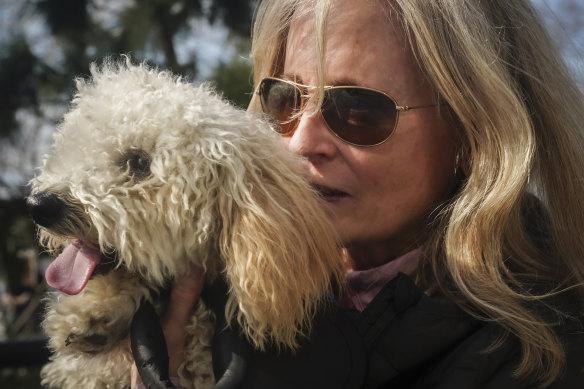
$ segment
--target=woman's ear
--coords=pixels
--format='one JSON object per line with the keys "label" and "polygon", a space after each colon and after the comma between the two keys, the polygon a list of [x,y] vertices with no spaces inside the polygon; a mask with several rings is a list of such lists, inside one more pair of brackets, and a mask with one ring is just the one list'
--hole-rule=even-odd
{"label": "woman's ear", "polygon": [[252,181],[238,187],[245,193],[227,196],[219,201],[223,220],[221,239],[221,250],[226,262],[226,274],[231,293],[231,299],[226,312],[228,320],[236,318],[247,336],[256,347],[263,349],[268,343],[293,349],[297,348],[299,337],[309,335],[312,320],[321,303],[323,295],[329,291],[332,283],[340,280],[343,274],[341,251],[333,228],[316,196],[305,181],[288,167],[279,166],[277,171],[272,170],[279,162],[265,159],[262,174],[251,176]]}

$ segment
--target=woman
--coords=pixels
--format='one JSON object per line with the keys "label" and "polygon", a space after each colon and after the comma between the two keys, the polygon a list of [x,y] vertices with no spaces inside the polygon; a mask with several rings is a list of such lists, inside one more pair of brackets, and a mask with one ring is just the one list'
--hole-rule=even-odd
{"label": "woman", "polygon": [[[278,122],[284,145],[303,157],[308,179],[322,195],[335,226],[344,243],[348,270],[346,296],[339,304],[360,311],[364,322],[378,323],[365,331],[370,353],[368,387],[478,387],[517,388],[532,387],[569,388],[582,386],[584,361],[583,308],[584,294],[584,246],[580,240],[584,227],[584,143],[580,127],[584,120],[583,98],[528,0],[458,1],[394,0],[320,0],[279,0],[260,3],[253,36],[254,81],[258,89],[249,109],[268,113]],[[194,294],[177,306],[188,307],[198,297]],[[178,327],[167,329],[167,339],[181,333]]]}

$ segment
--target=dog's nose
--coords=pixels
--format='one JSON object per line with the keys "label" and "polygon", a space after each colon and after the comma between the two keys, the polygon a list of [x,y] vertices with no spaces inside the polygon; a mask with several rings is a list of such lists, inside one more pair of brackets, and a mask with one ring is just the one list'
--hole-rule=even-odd
{"label": "dog's nose", "polygon": [[54,193],[47,191],[43,191],[32,195],[27,198],[27,207],[32,218],[38,225],[48,228],[61,218],[65,205],[63,201]]}

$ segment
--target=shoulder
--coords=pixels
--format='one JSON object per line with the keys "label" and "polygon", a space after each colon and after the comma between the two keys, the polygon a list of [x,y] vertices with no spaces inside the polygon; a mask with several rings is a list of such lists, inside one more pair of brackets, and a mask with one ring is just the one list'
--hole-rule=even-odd
{"label": "shoulder", "polygon": [[[483,321],[473,318],[453,303],[440,297],[426,295],[406,275],[400,275],[386,286],[366,308],[358,319],[358,325],[368,349],[369,361],[368,383],[371,387],[436,388],[461,387],[468,388],[527,388],[535,386],[528,382],[516,380],[512,375],[521,358],[521,345],[515,337],[505,333],[495,321]],[[584,333],[575,320],[557,327],[558,333],[566,345],[568,362],[565,374],[552,388],[577,388],[584,380]]]}

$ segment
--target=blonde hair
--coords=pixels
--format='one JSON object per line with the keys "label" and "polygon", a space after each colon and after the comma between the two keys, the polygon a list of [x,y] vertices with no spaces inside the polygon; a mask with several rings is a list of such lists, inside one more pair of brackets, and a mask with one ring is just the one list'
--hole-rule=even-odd
{"label": "blonde hair", "polygon": [[[416,276],[418,283],[446,295],[480,320],[497,322],[510,334],[517,336],[521,343],[522,359],[516,371],[518,377],[535,379],[543,386],[548,385],[561,374],[565,361],[563,346],[553,330],[555,323],[545,321],[533,307],[544,303],[544,299],[568,289],[576,289],[581,300],[584,295],[584,247],[581,236],[584,231],[584,138],[580,127],[584,122],[584,99],[530,2],[525,0],[494,0],[489,2],[465,0],[379,0],[391,14],[398,15],[420,66],[438,94],[462,140],[461,152],[467,176],[455,197],[434,214],[432,237],[427,242],[425,254]],[[324,79],[323,63],[327,12],[333,0],[280,1],[264,1],[259,5],[253,32],[254,80],[256,84],[264,77],[281,73],[285,54],[286,34],[295,12],[314,12],[315,17],[319,81]],[[533,285],[554,285],[540,292]],[[258,103],[254,97],[249,109],[258,110]],[[557,312],[558,323],[563,319],[562,312]]]}

